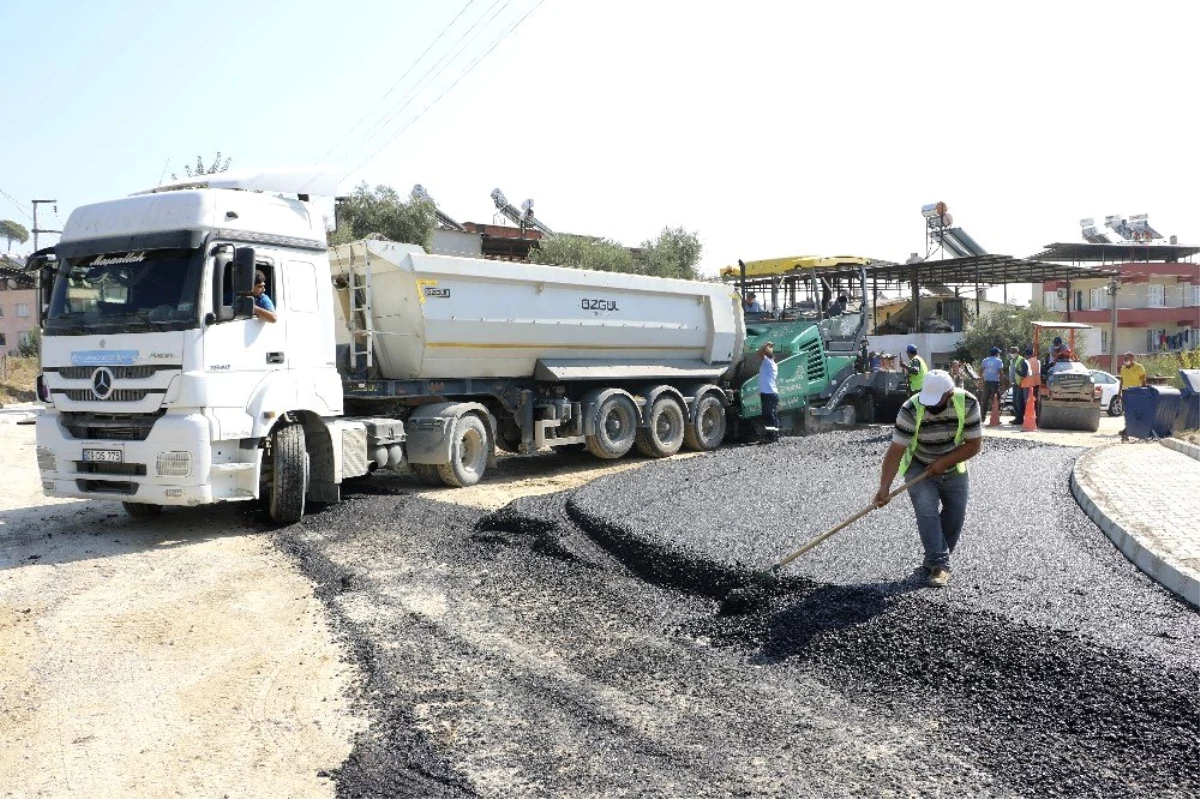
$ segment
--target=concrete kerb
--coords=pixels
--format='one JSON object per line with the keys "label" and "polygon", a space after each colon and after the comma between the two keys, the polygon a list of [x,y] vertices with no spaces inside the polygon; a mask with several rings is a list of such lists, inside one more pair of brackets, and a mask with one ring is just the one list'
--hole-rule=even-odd
{"label": "concrete kerb", "polygon": [[[1200,607],[1200,580],[1182,572],[1146,546],[1107,515],[1093,499],[1078,477],[1081,465],[1101,451],[1121,444],[1113,444],[1084,452],[1076,461],[1072,469],[1070,481],[1070,490],[1080,506],[1130,562],[1152,579],[1194,606]],[[1192,447],[1199,451],[1200,447]]]}
{"label": "concrete kerb", "polygon": [[1200,446],[1175,438],[1161,439],[1161,443],[1168,448],[1192,458],[1192,459],[1200,461]]}

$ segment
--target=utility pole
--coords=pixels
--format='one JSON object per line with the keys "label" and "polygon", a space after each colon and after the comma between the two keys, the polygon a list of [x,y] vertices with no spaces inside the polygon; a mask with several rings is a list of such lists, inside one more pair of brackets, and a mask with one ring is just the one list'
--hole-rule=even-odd
{"label": "utility pole", "polygon": [[1118,294],[1121,284],[1120,275],[1116,274],[1111,278],[1106,290],[1110,296],[1111,318],[1111,331],[1109,344],[1110,356],[1110,374],[1118,374],[1117,336],[1118,332]]}
{"label": "utility pole", "polygon": [[39,229],[37,220],[38,204],[50,204],[56,206],[57,200],[53,199],[35,199],[31,201],[33,210],[33,227],[32,231],[34,244],[34,251],[38,251],[38,237],[39,233],[59,233],[62,231],[52,230],[45,230]]}
{"label": "utility pole", "polygon": [[[42,282],[42,274],[43,270],[39,268],[34,276],[35,286],[35,307],[37,311],[36,319],[39,327],[45,317],[47,309],[44,299],[44,294]],[[40,233],[62,233],[58,230],[40,229],[37,220],[38,204],[51,204],[56,214],[56,199],[35,199],[31,201],[33,212],[33,232],[34,252],[38,252],[38,237]]]}

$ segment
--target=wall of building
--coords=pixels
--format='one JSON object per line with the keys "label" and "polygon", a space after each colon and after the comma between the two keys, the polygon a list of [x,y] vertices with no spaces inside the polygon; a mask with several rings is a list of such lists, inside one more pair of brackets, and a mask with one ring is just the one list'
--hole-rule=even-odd
{"label": "wall of building", "polygon": [[479,233],[465,232],[438,229],[434,231],[431,254],[479,258],[482,254],[481,237]]}
{"label": "wall of building", "polygon": [[1112,342],[1112,297],[1107,293],[1108,281],[1099,279],[1074,281],[1068,286],[1065,281],[1049,282],[1043,285],[1043,300],[1048,309],[1059,311],[1063,319],[1094,325],[1104,333],[1097,334],[1096,348],[1088,351],[1090,356],[1131,351],[1139,354],[1200,348],[1200,263],[1126,263],[1120,266],[1121,283],[1116,299],[1118,329]]}
{"label": "wall of building", "polygon": [[947,368],[962,339],[962,333],[939,333],[934,334],[885,335],[870,336],[868,340],[868,350],[883,354],[899,355],[905,353],[907,346],[911,344],[917,347],[919,355],[927,361],[931,368]]}
{"label": "wall of building", "polygon": [[[17,354],[21,334],[28,334],[36,329],[35,291],[31,289],[12,289],[0,282],[0,347],[0,353]],[[23,309],[25,316],[20,315]]]}

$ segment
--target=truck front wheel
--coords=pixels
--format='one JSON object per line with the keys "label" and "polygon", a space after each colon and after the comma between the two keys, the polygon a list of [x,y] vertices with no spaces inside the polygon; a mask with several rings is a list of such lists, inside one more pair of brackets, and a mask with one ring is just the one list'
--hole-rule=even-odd
{"label": "truck front wheel", "polygon": [[268,511],[272,520],[281,524],[291,524],[299,521],[303,515],[309,479],[309,462],[303,426],[297,424],[291,424],[277,429],[272,435],[270,469],[268,485]]}
{"label": "truck front wheel", "polygon": [[478,415],[467,414],[455,420],[453,430],[453,436],[449,463],[437,465],[439,477],[446,485],[454,487],[464,487],[474,485],[481,479],[486,469],[488,460],[488,436],[484,422]]}

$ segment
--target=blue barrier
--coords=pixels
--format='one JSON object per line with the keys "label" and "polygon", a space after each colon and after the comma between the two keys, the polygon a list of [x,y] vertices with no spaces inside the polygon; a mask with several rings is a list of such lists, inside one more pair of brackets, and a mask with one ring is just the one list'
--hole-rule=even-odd
{"label": "blue barrier", "polygon": [[1161,386],[1146,386],[1127,389],[1124,393],[1126,429],[1127,436],[1139,438],[1168,437],[1174,433],[1181,404],[1181,392],[1171,387]]}
{"label": "blue barrier", "polygon": [[1181,400],[1176,429],[1181,430],[1191,430],[1200,429],[1200,369],[1180,369],[1180,376],[1184,387],[1181,393]]}

